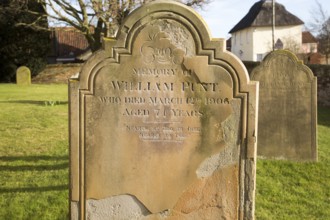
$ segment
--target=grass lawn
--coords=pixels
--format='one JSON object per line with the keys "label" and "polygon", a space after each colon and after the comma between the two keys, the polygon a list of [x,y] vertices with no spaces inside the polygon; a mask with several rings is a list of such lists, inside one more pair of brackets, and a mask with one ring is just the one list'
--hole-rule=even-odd
{"label": "grass lawn", "polygon": [[68,122],[67,85],[34,85],[27,87],[22,87],[12,84],[0,84],[0,119],[1,123],[0,130],[0,207],[0,219],[14,220],[19,219],[67,219],[68,211],[68,169],[69,165],[68,152]]}
{"label": "grass lawn", "polygon": [[256,205],[256,219],[279,220],[326,220],[330,219],[330,108],[323,108],[319,107],[318,112],[318,163],[302,163],[283,161],[258,160],[257,165],[257,182]]}
{"label": "grass lawn", "polygon": [[[0,219],[48,219],[68,219],[68,213],[68,124],[67,85],[34,85],[27,87],[22,87],[12,84],[0,84],[0,180]],[[258,160],[257,177],[256,219],[297,220],[330,219],[330,108],[319,108],[318,142],[319,146],[319,163],[300,163],[284,161],[278,161]]]}

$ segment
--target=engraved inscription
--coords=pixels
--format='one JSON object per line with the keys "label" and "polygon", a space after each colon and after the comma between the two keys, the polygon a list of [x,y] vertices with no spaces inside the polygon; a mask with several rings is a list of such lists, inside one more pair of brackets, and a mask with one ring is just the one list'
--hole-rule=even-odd
{"label": "engraved inscription", "polygon": [[[177,123],[180,123],[181,118],[195,118],[199,120],[206,114],[201,108],[195,108],[199,106],[230,105],[230,99],[226,97],[217,97],[222,93],[218,83],[213,83],[175,82],[140,82],[134,83],[126,81],[112,81],[106,89],[115,91],[118,90],[124,92],[122,96],[98,96],[99,103],[105,106],[122,106],[122,116],[129,118],[142,118],[146,121],[145,126],[128,122],[123,125],[124,131],[137,134],[140,140],[145,141],[165,141],[181,142],[191,135],[200,135],[201,127],[177,127],[165,126],[161,127],[157,126],[151,126],[153,120],[163,120],[159,123],[172,124],[176,122],[175,119],[179,119]],[[126,96],[126,93],[141,91],[147,93],[150,91],[160,92],[167,96],[147,96],[142,93],[138,96]],[[185,92],[194,92],[196,91],[204,93],[203,97],[184,97]],[[173,91],[180,91],[182,95],[175,93],[174,95]]]}

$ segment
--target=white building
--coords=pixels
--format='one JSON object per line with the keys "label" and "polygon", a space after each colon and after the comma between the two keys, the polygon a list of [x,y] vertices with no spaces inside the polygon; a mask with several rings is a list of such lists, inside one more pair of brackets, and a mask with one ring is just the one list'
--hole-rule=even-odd
{"label": "white building", "polygon": [[[230,31],[232,35],[231,40],[231,51],[243,61],[261,61],[272,49],[272,1],[261,0],[253,5],[249,11]],[[289,49],[296,53],[300,53],[302,46],[302,34],[303,22],[299,18],[287,11],[282,4],[276,3],[275,6],[275,12],[276,16],[275,21],[275,46],[279,49]]]}

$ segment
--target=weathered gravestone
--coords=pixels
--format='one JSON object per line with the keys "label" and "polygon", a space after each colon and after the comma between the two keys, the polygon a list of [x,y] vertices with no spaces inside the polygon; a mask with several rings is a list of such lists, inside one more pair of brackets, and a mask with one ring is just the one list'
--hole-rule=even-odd
{"label": "weathered gravestone", "polygon": [[22,66],[18,68],[16,72],[16,84],[19,85],[30,85],[31,83],[31,73],[29,68],[25,66]]}
{"label": "weathered gravestone", "polygon": [[225,50],[225,39],[210,39],[208,31],[200,17],[191,9],[178,3],[167,1],[157,1],[144,6],[133,12],[120,28],[116,39],[104,39],[104,49],[92,56],[83,67],[78,79],[70,79],[70,127],[71,219],[254,219],[254,203],[256,148],[256,102],[257,84],[250,81],[246,70],[238,59]]}
{"label": "weathered gravestone", "polygon": [[317,140],[316,136],[317,116],[317,80],[310,69],[301,62],[297,58],[293,53],[283,50],[279,50],[269,54],[261,64],[261,65],[254,70],[251,75],[251,79],[255,80],[260,82],[259,114],[258,125],[258,155],[267,158],[288,159],[302,161],[317,161]]}

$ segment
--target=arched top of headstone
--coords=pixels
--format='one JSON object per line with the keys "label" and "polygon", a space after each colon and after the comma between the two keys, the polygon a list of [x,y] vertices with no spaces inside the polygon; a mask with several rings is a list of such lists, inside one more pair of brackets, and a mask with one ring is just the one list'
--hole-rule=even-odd
{"label": "arched top of headstone", "polygon": [[[261,74],[265,76],[267,75],[265,73],[261,73],[268,69],[270,71],[281,71],[285,69],[291,69],[294,71],[285,71],[285,73],[289,76],[291,77],[289,78],[298,77],[291,74],[297,74],[297,72],[301,72],[305,73],[300,76],[305,78],[308,82],[314,81],[315,77],[312,71],[307,66],[303,64],[303,61],[299,60],[297,56],[292,52],[288,50],[275,50],[267,55],[264,59],[259,66],[254,69],[251,74],[251,79],[256,80],[260,80],[257,76]],[[275,80],[279,79],[277,75]],[[272,80],[269,78],[268,76],[269,80]]]}
{"label": "arched top of headstone", "polygon": [[[150,28],[150,35],[145,37],[153,38],[155,43],[162,44],[163,38],[170,38],[171,43],[175,42],[174,46],[183,49],[187,56],[208,56],[208,64],[221,66],[229,72],[237,85],[235,93],[246,90],[245,85],[249,84],[249,75],[243,63],[235,56],[226,50],[225,39],[221,38],[212,38],[209,30],[206,24],[200,15],[196,13],[193,9],[181,3],[173,1],[166,1],[160,0],[144,5],[131,13],[123,23],[119,29],[116,38],[105,38],[104,41],[103,49],[95,53],[86,63],[79,76],[81,84],[86,89],[91,90],[93,85],[93,79],[100,69],[109,62],[119,62],[121,56],[131,55],[133,51],[133,43],[137,42],[138,36],[144,27],[153,25],[161,27],[161,30],[154,29]],[[191,41],[191,48],[183,48],[182,45],[187,43],[187,41]],[[171,26],[167,21],[176,22],[181,28]],[[165,32],[166,37],[161,35],[165,33],[158,33],[156,32]]]}
{"label": "arched top of headstone", "polygon": [[17,71],[29,71],[30,73],[30,69],[26,66],[19,66],[21,67],[17,68]]}

